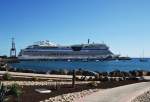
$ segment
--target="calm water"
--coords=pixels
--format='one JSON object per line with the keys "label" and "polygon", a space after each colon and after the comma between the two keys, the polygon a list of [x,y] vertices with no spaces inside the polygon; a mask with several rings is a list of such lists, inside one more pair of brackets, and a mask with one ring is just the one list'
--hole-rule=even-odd
{"label": "calm water", "polygon": [[96,62],[92,61],[86,62],[77,61],[72,62],[62,61],[21,61],[20,63],[12,64],[10,64],[14,67],[19,68],[24,68],[43,71],[48,71],[54,69],[78,69],[80,68],[88,70],[97,71],[110,71],[118,69],[124,71],[134,70],[135,69],[150,70],[150,59],[148,59],[148,62],[140,62],[139,59],[135,58],[134,59],[125,61],[102,61]]}

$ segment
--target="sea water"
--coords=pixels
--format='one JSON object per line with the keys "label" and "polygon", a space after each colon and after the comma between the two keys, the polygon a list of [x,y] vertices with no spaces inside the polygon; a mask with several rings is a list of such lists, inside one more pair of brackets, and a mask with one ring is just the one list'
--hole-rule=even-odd
{"label": "sea water", "polygon": [[134,58],[131,60],[122,60],[118,61],[120,60],[106,61],[89,61],[85,62],[81,61],[74,61],[70,62],[66,61],[37,61],[39,60],[31,61],[20,61],[20,63],[14,63],[10,65],[16,68],[30,69],[40,71],[47,71],[59,69],[69,69],[67,70],[77,69],[82,68],[80,69],[95,71],[101,71],[99,72],[107,71],[107,72],[115,70],[127,71],[134,70],[145,70],[149,71],[150,69],[150,59],[147,59],[149,60],[145,62],[141,62],[138,58]]}

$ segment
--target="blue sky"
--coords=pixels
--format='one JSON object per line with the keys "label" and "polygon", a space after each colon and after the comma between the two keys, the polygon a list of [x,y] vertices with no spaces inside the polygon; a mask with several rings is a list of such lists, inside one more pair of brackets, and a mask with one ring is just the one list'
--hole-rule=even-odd
{"label": "blue sky", "polygon": [[143,49],[146,57],[150,57],[150,6],[150,0],[0,0],[0,55],[9,54],[9,50],[11,45],[11,37],[15,37],[16,40],[17,52],[21,49],[26,47],[34,42],[41,40],[49,40],[61,44],[66,45],[80,43],[86,43],[88,38],[95,42],[100,43],[104,41],[110,48],[113,52],[117,54],[119,53],[125,56],[127,55],[133,57],[138,57],[142,55]]}

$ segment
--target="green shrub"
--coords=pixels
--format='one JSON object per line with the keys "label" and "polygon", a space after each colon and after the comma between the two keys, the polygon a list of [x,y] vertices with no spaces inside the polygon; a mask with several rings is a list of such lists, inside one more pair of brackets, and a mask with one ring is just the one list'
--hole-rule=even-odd
{"label": "green shrub", "polygon": [[11,74],[7,73],[6,73],[1,77],[5,80],[11,80],[12,78]]}
{"label": "green shrub", "polygon": [[97,82],[100,78],[99,74],[96,74],[95,77],[95,79]]}
{"label": "green shrub", "polygon": [[59,69],[59,74],[63,75],[67,75],[68,74],[68,70],[64,69]]}
{"label": "green shrub", "polygon": [[32,77],[33,82],[34,81],[38,81],[40,79],[37,77]]}
{"label": "green shrub", "polygon": [[93,87],[97,87],[98,85],[95,81],[91,81],[93,82],[88,83],[88,86]]}
{"label": "green shrub", "polygon": [[51,69],[50,74],[59,74],[59,71],[57,70],[52,70]]}
{"label": "green shrub", "polygon": [[18,84],[12,84],[10,88],[10,94],[13,96],[18,98],[20,95],[22,93],[20,88]]}
{"label": "green shrub", "polygon": [[77,77],[76,78],[75,80],[77,81],[81,81],[81,78]]}
{"label": "green shrub", "polygon": [[94,78],[90,77],[89,76],[88,81],[93,81],[93,79]]}
{"label": "green shrub", "polygon": [[109,78],[107,77],[103,77],[102,79],[102,83],[103,82],[109,81]]}

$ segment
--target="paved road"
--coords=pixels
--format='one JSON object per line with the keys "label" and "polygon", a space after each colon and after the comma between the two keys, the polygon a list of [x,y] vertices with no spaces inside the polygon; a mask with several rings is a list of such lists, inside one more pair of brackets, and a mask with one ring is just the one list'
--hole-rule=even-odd
{"label": "paved road", "polygon": [[107,89],[101,90],[90,95],[83,98],[84,99],[77,100],[77,102],[130,102],[131,100],[131,99],[135,98],[135,97],[140,95],[145,92],[145,91],[150,90],[150,82],[141,82],[143,83],[139,83],[123,86],[119,87],[110,89]]}

